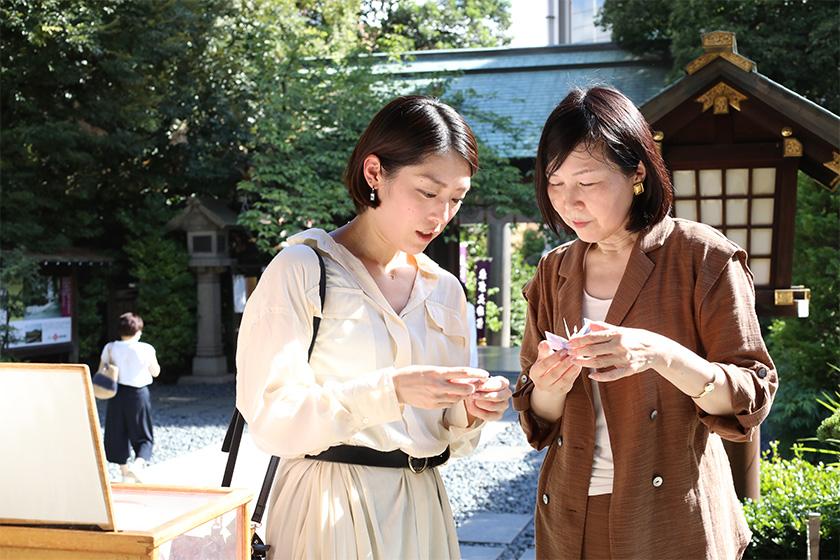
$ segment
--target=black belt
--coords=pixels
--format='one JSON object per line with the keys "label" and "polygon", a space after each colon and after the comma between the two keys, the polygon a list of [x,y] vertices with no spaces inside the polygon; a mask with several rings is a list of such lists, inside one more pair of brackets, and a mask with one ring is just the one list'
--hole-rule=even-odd
{"label": "black belt", "polygon": [[431,457],[412,457],[400,450],[385,452],[362,446],[338,445],[329,448],[325,451],[316,455],[306,455],[307,459],[378,467],[401,468],[407,468],[417,474],[429,469],[437,467],[445,463],[450,456],[449,446],[439,455]]}

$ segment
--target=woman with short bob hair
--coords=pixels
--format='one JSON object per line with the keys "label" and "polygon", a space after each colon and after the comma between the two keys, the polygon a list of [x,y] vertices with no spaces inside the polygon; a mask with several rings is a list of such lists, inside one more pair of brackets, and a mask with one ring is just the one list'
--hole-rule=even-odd
{"label": "woman with short bob hair", "polygon": [[[504,377],[490,377],[486,371],[469,367],[469,329],[466,319],[466,301],[458,280],[422,253],[459,210],[478,165],[476,140],[464,119],[450,107],[429,97],[406,96],[395,99],[378,112],[358,141],[343,175],[358,215],[334,232],[311,229],[289,238],[287,247],[272,260],[248,301],[239,334],[237,357],[237,404],[258,447],[281,458],[269,504],[267,535],[271,558],[458,558],[459,549],[450,507],[437,467],[453,456],[469,453],[477,443],[482,423],[502,417],[511,393]],[[319,292],[320,281],[319,258],[323,259],[327,279],[323,308]],[[308,358],[308,350],[313,339],[314,316],[321,322]]]}
{"label": "woman with short bob hair", "polygon": [[608,87],[572,91],[550,114],[543,130],[536,159],[536,197],[546,225],[575,234],[578,238],[547,253],[523,293],[529,304],[521,354],[522,372],[513,399],[528,441],[537,449],[548,448],[540,474],[535,521],[538,558],[741,558],[750,538],[721,439],[747,442],[768,413],[778,385],[776,371],[764,345],[754,307],[754,290],[745,252],[710,226],[670,217],[673,187],[648,125],[628,97]]}

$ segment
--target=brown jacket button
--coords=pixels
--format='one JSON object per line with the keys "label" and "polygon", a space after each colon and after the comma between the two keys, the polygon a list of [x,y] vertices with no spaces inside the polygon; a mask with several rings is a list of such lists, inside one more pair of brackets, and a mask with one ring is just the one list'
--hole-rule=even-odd
{"label": "brown jacket button", "polygon": [[563,440],[562,436],[559,436],[557,439],[557,446],[560,447],[563,445]]}
{"label": "brown jacket button", "polygon": [[547,505],[549,502],[549,497],[547,494],[543,494],[542,497],[543,504]]}
{"label": "brown jacket button", "polygon": [[657,475],[652,480],[652,485],[657,488],[662,486],[662,485],[664,481],[662,477]]}
{"label": "brown jacket button", "polygon": [[650,416],[650,420],[654,420],[656,419],[658,415],[658,411],[655,409],[653,409],[650,413],[649,418]]}

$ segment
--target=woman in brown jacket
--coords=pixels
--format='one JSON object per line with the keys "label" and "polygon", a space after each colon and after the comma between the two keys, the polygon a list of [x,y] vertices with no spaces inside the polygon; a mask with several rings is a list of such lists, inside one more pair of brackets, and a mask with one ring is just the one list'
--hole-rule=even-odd
{"label": "woman in brown jacket", "polygon": [[[513,399],[526,435],[536,449],[548,448],[539,481],[535,520],[538,558],[675,558],[732,559],[741,557],[750,538],[721,439],[747,441],[768,413],[778,384],[776,371],[764,345],[754,307],[754,289],[745,251],[710,226],[669,217],[672,195],[670,179],[644,118],[629,99],[608,87],[571,92],[550,115],[542,133],[536,160],[536,195],[544,221],[555,231],[574,232],[578,239],[554,249],[542,259],[535,277],[523,291],[529,307],[521,358],[523,372]],[[590,333],[572,336],[568,349],[551,350],[545,332],[560,334],[581,329],[584,319],[592,320]]]}

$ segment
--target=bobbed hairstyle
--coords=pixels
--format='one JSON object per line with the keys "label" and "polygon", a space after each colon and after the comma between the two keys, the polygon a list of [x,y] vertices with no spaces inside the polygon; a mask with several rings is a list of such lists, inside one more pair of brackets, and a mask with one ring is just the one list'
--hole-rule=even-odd
{"label": "bobbed hairstyle", "polygon": [[628,176],[636,172],[639,162],[643,162],[646,171],[643,194],[633,197],[627,231],[639,232],[661,221],[670,211],[673,198],[672,183],[662,157],[654,142],[650,126],[631,100],[615,89],[598,86],[587,90],[573,89],[550,114],[544,126],[539,143],[535,164],[535,186],[537,202],[545,222],[558,236],[562,230],[569,234],[574,233],[554,209],[548,197],[548,179],[579,145],[595,153],[601,153]]}
{"label": "bobbed hairstyle", "polygon": [[358,214],[370,207],[375,208],[381,203],[378,196],[371,202],[370,197],[371,188],[364,176],[363,162],[370,154],[379,157],[384,176],[392,175],[404,167],[418,164],[428,157],[453,151],[462,157],[469,166],[471,177],[479,167],[477,143],[471,129],[462,116],[451,107],[434,98],[423,96],[401,96],[391,101],[375,115],[358,141],[345,169],[343,178]]}
{"label": "bobbed hairstyle", "polygon": [[138,315],[131,312],[120,314],[118,330],[120,336],[134,336],[135,334],[143,329],[144,325],[143,319]]}

